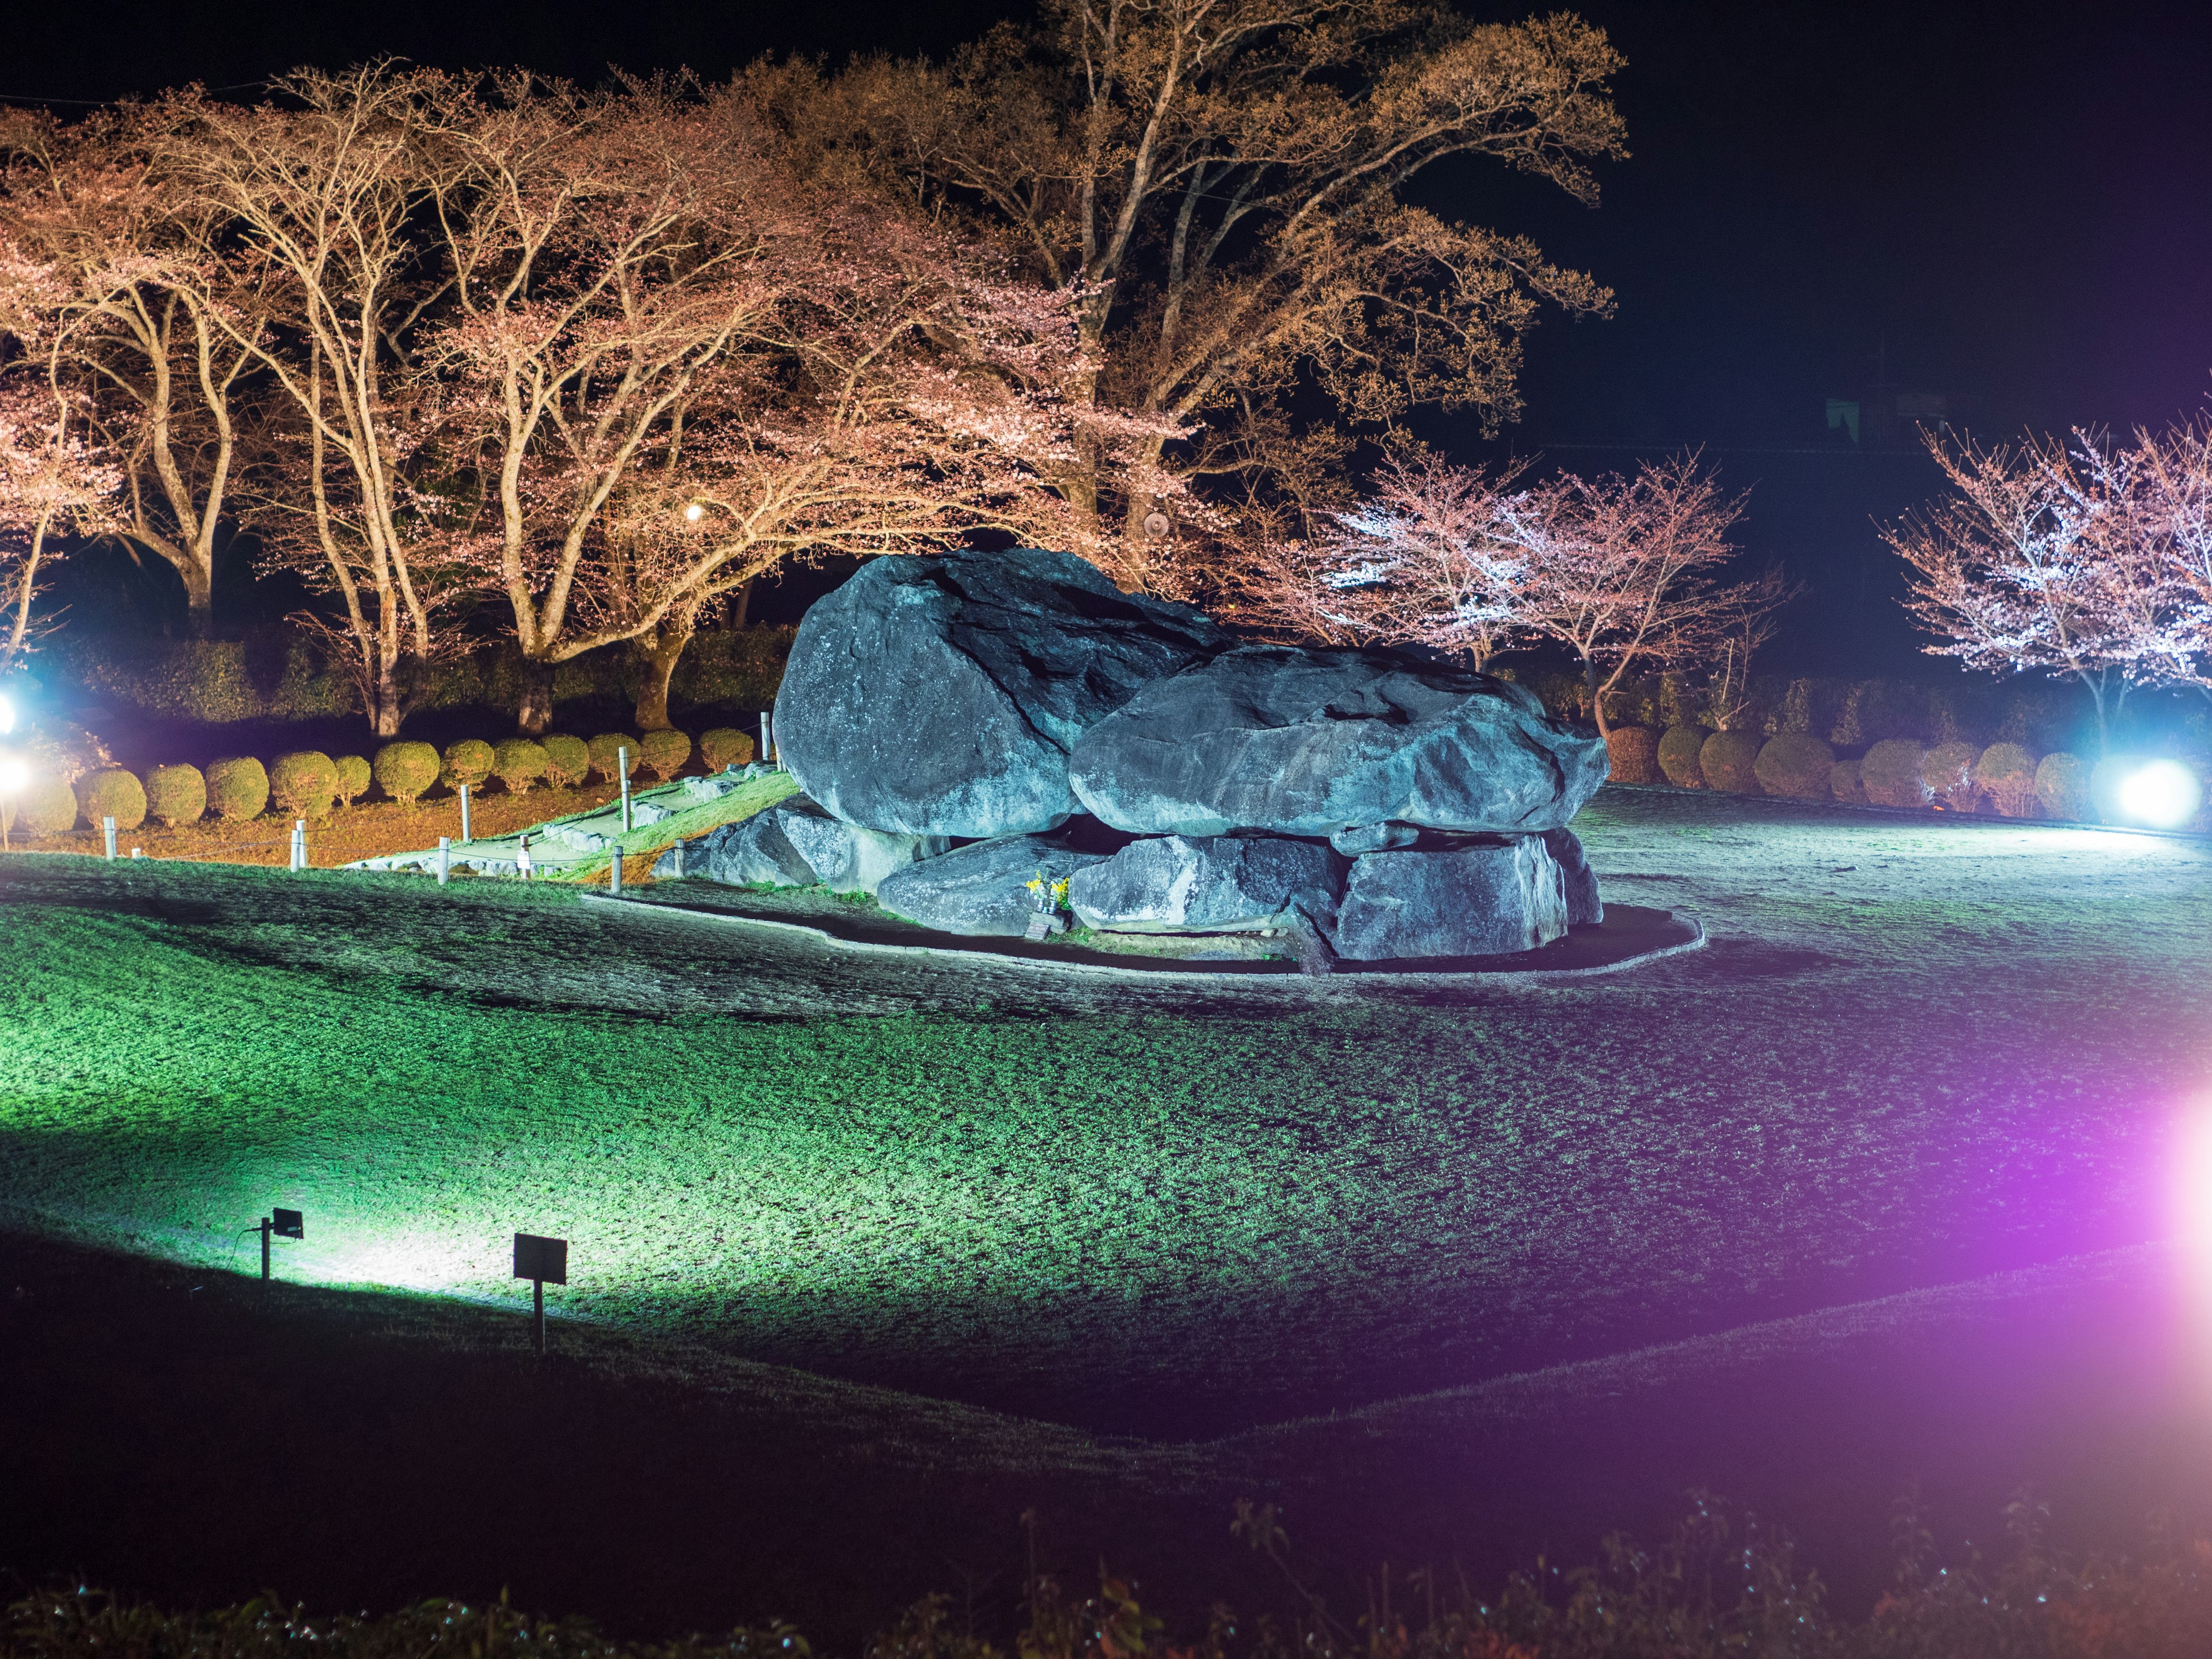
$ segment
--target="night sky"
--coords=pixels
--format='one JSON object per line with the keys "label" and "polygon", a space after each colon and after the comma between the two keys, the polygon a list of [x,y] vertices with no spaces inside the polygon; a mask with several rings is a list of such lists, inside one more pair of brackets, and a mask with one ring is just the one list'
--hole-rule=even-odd
{"label": "night sky", "polygon": [[[1633,155],[1603,169],[1604,204],[1592,212],[1480,163],[1431,175],[1420,195],[1441,211],[1534,235],[1554,258],[1589,269],[1620,295],[1613,320],[1548,323],[1530,343],[1527,416],[1505,441],[1584,471],[1632,465],[1638,451],[1699,444],[1753,504],[1743,533],[1754,557],[1781,557],[1814,586],[1784,646],[1805,672],[1897,665],[1912,648],[1870,520],[1900,512],[1934,489],[1933,469],[1912,454],[1856,452],[1826,428],[1826,399],[1860,397],[1878,378],[1944,397],[1954,417],[1978,434],[2166,420],[2200,411],[2212,386],[2212,27],[2204,6],[2110,4],[2040,14],[2016,4],[1587,4],[1630,61],[1617,86]],[[152,5],[131,0],[119,7],[40,6],[12,24],[0,92],[15,99],[100,100],[189,80],[234,88],[304,61],[334,66],[386,52],[454,67],[514,63],[592,81],[611,62],[635,70],[684,65],[716,76],[763,52],[939,51],[1023,9],[988,3],[722,6],[702,3]],[[1433,434],[1471,457],[1479,448],[1465,422],[1441,422]]]}

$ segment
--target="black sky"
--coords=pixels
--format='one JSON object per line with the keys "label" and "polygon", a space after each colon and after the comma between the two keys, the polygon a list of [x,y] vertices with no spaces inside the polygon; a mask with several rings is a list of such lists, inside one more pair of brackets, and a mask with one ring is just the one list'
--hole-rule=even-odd
{"label": "black sky", "polygon": [[[1823,590],[1827,622],[1850,614],[1904,651],[1870,519],[1893,515],[1934,488],[1925,462],[1835,453],[1823,408],[1873,380],[1883,350],[1891,379],[1944,395],[1978,432],[2161,422],[2203,409],[2212,372],[2212,6],[2111,3],[2062,9],[1978,3],[1591,3],[1577,8],[1607,30],[1630,62],[1617,87],[1634,155],[1602,169],[1603,205],[1587,211],[1541,186],[1474,165],[1431,179],[1423,194],[1455,216],[1534,234],[1553,258],[1590,270],[1620,295],[1612,321],[1548,321],[1530,345],[1528,416],[1510,441],[1575,466],[1621,464],[1639,447],[1703,443],[1738,486],[1756,486],[1747,532],[1757,553],[1784,556]],[[15,98],[100,100],[189,80],[227,88],[307,61],[333,66],[387,52],[459,68],[513,63],[589,81],[615,63],[636,70],[685,65],[714,76],[766,50],[844,57],[855,50],[940,51],[1023,7],[985,0],[762,5],[611,0],[594,4],[154,4],[125,0],[95,9],[46,3],[11,23],[0,92]],[[1471,449],[1472,433],[1453,422],[1437,435]]]}

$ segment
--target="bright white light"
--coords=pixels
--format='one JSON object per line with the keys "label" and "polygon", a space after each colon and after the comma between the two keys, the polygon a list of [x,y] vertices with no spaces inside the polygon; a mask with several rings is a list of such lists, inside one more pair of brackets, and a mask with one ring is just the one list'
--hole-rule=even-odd
{"label": "bright white light", "polygon": [[2119,793],[2121,811],[2128,819],[2154,828],[2173,828],[2187,821],[2194,813],[2200,799],[2197,781],[2186,768],[2172,760],[2152,761],[2124,780]]}
{"label": "bright white light", "polygon": [[20,791],[27,781],[28,773],[25,763],[17,757],[0,757],[0,793],[11,795]]}
{"label": "bright white light", "polygon": [[12,732],[15,723],[15,712],[12,701],[3,695],[0,695],[0,736]]}
{"label": "bright white light", "polygon": [[687,521],[696,523],[703,515],[704,508],[699,502],[693,502],[687,505],[684,515]]}

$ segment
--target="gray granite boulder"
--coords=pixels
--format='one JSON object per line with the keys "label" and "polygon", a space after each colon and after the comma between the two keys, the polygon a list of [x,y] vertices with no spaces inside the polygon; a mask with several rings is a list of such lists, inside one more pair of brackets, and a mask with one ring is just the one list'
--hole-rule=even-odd
{"label": "gray granite boulder", "polygon": [[1269,837],[1189,838],[1177,836],[1135,841],[1103,862],[1085,866],[1070,879],[1069,904],[1078,920],[1088,927],[1144,933],[1255,931],[1280,922],[1294,904],[1311,918],[1332,916],[1342,893],[1348,861],[1320,843]]}
{"label": "gray granite boulder", "polygon": [[1364,854],[1352,863],[1343,900],[1326,937],[1339,957],[1359,962],[1473,957],[1517,952],[1536,948],[1565,933],[1569,924],[1565,883],[1540,836],[1527,836],[1436,850],[1401,850]]}
{"label": "gray granite boulder", "polygon": [[1603,908],[1595,872],[1589,866],[1582,844],[1571,830],[1564,828],[1544,831],[1543,839],[1547,851],[1559,868],[1569,925],[1574,927],[1603,922]]}
{"label": "gray granite boulder", "polygon": [[[832,817],[808,798],[795,795],[686,844],[683,860],[685,875],[730,884],[767,884],[793,887],[826,886],[835,892],[872,892],[890,872],[945,850],[942,839],[886,834],[864,830]],[[675,873],[673,849],[655,864],[655,875]]]}
{"label": "gray granite boulder", "polygon": [[[1465,833],[1529,833],[1565,826],[1607,776],[1606,745],[1549,715],[1527,690],[1488,676],[1389,650],[1243,646],[1148,685],[1080,736],[1069,763],[1069,780],[1082,805],[1112,827],[1141,835],[1217,836],[1238,828],[1339,840],[1348,849],[1401,839],[1404,827]],[[1373,830],[1372,837],[1344,836],[1346,830]]]}
{"label": "gray granite boulder", "polygon": [[876,891],[877,903],[888,911],[939,931],[969,936],[1022,937],[1038,906],[1025,884],[1042,872],[1048,882],[1073,877],[1085,868],[1104,861],[1103,854],[1077,852],[1042,836],[1022,836],[975,842],[887,875]]}
{"label": "gray granite boulder", "polygon": [[837,818],[886,833],[988,837],[1050,830],[1079,810],[1067,786],[1067,753],[1081,733],[1150,683],[1224,648],[1228,636],[1192,608],[1121,592],[1093,567],[1070,554],[1023,548],[1005,552],[878,558],[814,605],[799,625],[775,704],[778,753],[808,794]]}

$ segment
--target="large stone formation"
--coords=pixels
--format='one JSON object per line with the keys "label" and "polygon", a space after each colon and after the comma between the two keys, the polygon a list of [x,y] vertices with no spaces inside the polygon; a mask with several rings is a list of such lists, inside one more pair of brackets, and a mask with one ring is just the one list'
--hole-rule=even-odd
{"label": "large stone formation", "polygon": [[1038,908],[1029,882],[1066,880],[1074,919],[1093,930],[1146,934],[1286,933],[1304,962],[1437,962],[1527,951],[1604,916],[1595,878],[1568,823],[1606,777],[1605,744],[1547,714],[1535,697],[1513,684],[1403,651],[1238,645],[1194,610],[1119,592],[1090,566],[1066,554],[1019,550],[878,560],[811,610],[800,628],[775,709],[781,753],[807,793],[713,839],[705,860],[712,878],[872,890],[883,908],[946,933],[1019,937]]}
{"label": "large stone formation", "polygon": [[1048,830],[1080,810],[1067,784],[1067,754],[1081,734],[1149,684],[1226,647],[1229,636],[1192,608],[1122,593],[1092,566],[1067,553],[1024,550],[877,559],[810,610],[799,629],[775,708],[778,752],[806,793],[831,816],[875,831],[921,836],[987,838]]}
{"label": "large stone formation", "polygon": [[1214,836],[1238,829],[1333,840],[1340,851],[1362,852],[1410,843],[1419,830],[1527,835],[1564,827],[1607,776],[1605,745],[1548,715],[1534,696],[1509,681],[1387,650],[1245,646],[1149,685],[1080,736],[1070,764],[1070,782],[1083,805],[1107,823],[1134,834]]}

